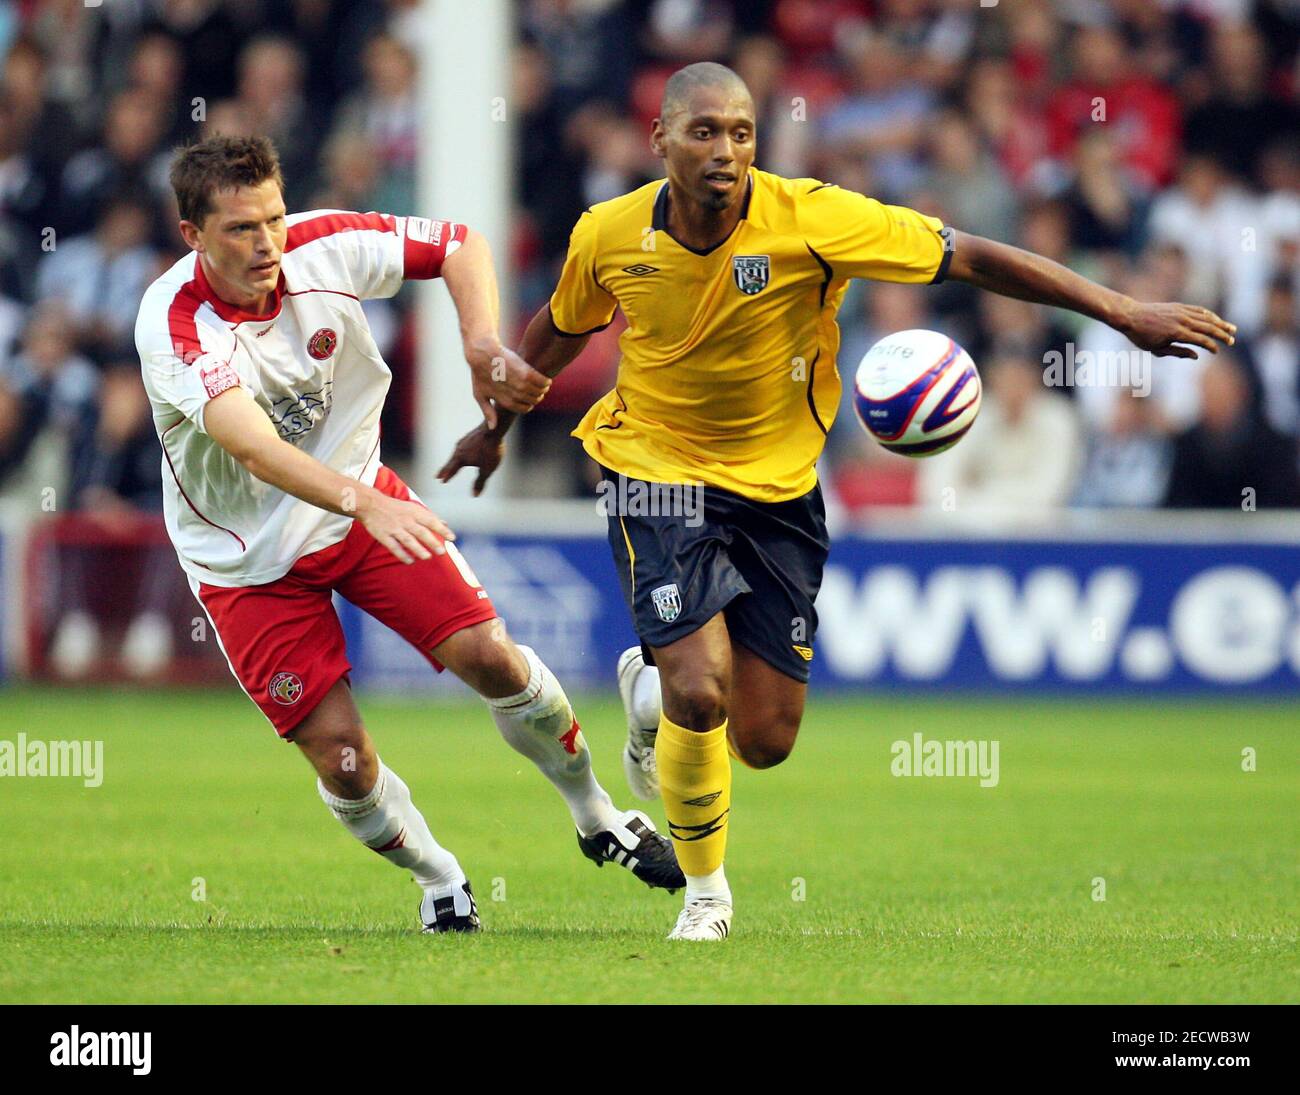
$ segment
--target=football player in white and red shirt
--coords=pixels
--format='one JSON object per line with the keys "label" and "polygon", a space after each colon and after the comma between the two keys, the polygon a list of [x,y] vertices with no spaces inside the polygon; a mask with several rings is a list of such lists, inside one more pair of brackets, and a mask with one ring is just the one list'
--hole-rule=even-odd
{"label": "football player in white and red shirt", "polygon": [[596,781],[576,718],[559,683],[531,649],[510,642],[486,592],[452,542],[451,532],[380,459],[379,419],[391,376],[368,328],[360,301],[394,295],[404,279],[442,277],[455,304],[476,398],[489,416],[496,406],[526,412],[550,384],[498,340],[498,292],[490,252],[482,237],[464,225],[415,217],[323,210],[287,215],[276,151],[265,138],[216,137],[178,151],[171,170],[184,238],[192,251],[152,284],[143,297],[135,336],[163,454],[164,518],[183,567],[239,683],[283,738],[296,744],[316,770],[321,798],[360,841],[411,873],[425,890],[419,911],[426,931],[475,930],[480,923],[470,887],[456,857],[437,843],[404,784],[378,757],[351,695],[343,632],[331,601],[335,591],[402,635],[438,669],[449,668],[484,697],[506,742],[533,761],[565,797],[585,855],[597,862],[616,861],[651,886],[673,889],[685,884],[670,844],[639,811],[620,812]]}

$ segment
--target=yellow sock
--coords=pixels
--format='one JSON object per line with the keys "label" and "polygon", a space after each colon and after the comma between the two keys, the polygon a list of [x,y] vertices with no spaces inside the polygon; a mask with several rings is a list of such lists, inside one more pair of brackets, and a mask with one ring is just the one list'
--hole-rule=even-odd
{"label": "yellow sock", "polygon": [[656,740],[656,757],[662,797],[673,843],[684,875],[709,876],[723,864],[731,799],[731,769],[728,755],[726,722],[707,732],[696,732],[680,727],[662,715]]}

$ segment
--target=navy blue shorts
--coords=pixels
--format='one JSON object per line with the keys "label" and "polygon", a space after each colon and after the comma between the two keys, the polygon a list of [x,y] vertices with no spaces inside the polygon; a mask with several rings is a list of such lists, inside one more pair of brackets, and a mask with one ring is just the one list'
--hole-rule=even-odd
{"label": "navy blue shorts", "polygon": [[620,476],[603,468],[609,540],[625,597],[644,647],[662,647],[689,635],[722,611],[731,638],[783,673],[805,684],[808,680],[817,621],[814,605],[830,548],[820,485],[798,499],[765,504],[713,486],[675,489],[693,492],[685,505],[660,506],[657,514],[645,504],[650,488],[659,487],[661,503],[667,486],[622,477],[623,493],[618,493]]}

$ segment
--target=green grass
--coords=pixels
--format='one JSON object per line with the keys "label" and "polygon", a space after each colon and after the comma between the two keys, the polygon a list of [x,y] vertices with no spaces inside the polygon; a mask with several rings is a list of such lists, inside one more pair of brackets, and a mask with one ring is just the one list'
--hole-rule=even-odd
{"label": "green grass", "polygon": [[[728,869],[738,906],[732,939],[718,946],[665,943],[680,900],[582,860],[560,801],[537,774],[501,742],[481,706],[361,701],[383,758],[406,778],[439,839],[457,853],[474,882],[487,930],[477,937],[423,937],[414,930],[418,889],[405,875],[355,844],[317,799],[309,769],[238,693],[23,690],[0,692],[0,738],[103,738],[106,776],[98,789],[70,779],[0,778],[0,1002],[469,1001],[1296,1002],[1300,752],[1294,709],[1236,702],[1176,705],[882,697],[816,700],[790,762],[769,772],[737,771]],[[890,744],[919,730],[927,736],[999,739],[1001,784],[982,790],[974,780],[891,777]],[[601,697],[578,705],[604,783],[626,803],[617,754],[622,728],[617,704]],[[1257,750],[1258,771],[1242,772],[1241,749]],[[1093,878],[1105,878],[1106,901],[1093,901]],[[193,879],[205,880],[206,901],[192,900]]]}

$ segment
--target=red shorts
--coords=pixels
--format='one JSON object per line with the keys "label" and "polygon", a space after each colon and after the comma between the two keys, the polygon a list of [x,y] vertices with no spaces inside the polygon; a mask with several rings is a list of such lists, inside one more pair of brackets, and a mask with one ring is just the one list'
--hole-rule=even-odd
{"label": "red shorts", "polygon": [[[299,559],[284,577],[263,585],[228,588],[190,582],[212,622],[220,644],[239,683],[284,738],[316,707],[332,686],[350,672],[342,627],[331,602],[334,590],[403,637],[427,657],[437,671],[444,669],[430,651],[460,629],[492,619],[497,615],[490,599],[453,543],[446,543],[447,553],[406,565],[380,544],[356,520],[344,540]],[[381,466],[374,487],[392,497],[411,501],[409,489],[391,469]]]}

